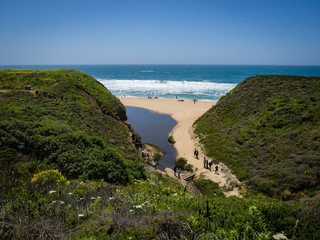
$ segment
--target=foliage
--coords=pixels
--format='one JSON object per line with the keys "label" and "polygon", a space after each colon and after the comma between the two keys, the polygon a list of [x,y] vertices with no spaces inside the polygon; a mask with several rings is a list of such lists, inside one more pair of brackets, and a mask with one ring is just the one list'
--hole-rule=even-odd
{"label": "foliage", "polygon": [[319,129],[320,123],[320,103],[319,99],[320,77],[274,76],[254,76],[246,79],[225,96],[220,99],[216,105],[196,121],[196,133],[205,147],[207,155],[222,162],[230,167],[241,181],[245,181],[252,191],[262,193],[269,196],[276,196],[285,197],[283,194],[286,189],[292,193],[291,198],[301,191],[315,187],[320,184],[320,167],[318,159],[320,158],[320,133]]}
{"label": "foliage", "polygon": [[190,163],[189,165],[187,160],[188,159],[186,159],[182,157],[180,157],[177,161],[176,159],[176,164],[175,162],[177,168],[188,171],[193,171],[193,167]]}
{"label": "foliage", "polygon": [[57,169],[53,170],[42,171],[36,174],[34,174],[31,180],[31,183],[36,184],[44,185],[47,184],[51,184],[53,183],[57,185],[61,184],[66,182],[66,179]]}
{"label": "foliage", "polygon": [[53,185],[51,189],[47,189],[45,185],[39,185],[36,189],[31,183],[14,187],[6,195],[0,188],[1,218],[6,220],[2,222],[0,234],[1,238],[31,239],[43,237],[49,239],[190,239],[270,239],[273,234],[282,233],[291,239],[318,239],[320,234],[319,205],[313,204],[304,206],[300,204],[268,199],[240,199],[235,197],[229,198],[196,196],[173,179],[158,173],[150,173],[147,180],[135,180],[134,184],[126,186],[117,186],[100,181],[72,181],[61,186]]}
{"label": "foliage", "polygon": [[180,157],[176,162],[176,167],[183,169],[185,168],[183,167],[185,167],[187,163],[187,159],[186,159],[182,157]]}
{"label": "foliage", "polygon": [[[134,178],[145,178],[144,172],[138,152],[130,141],[128,129],[119,118],[125,119],[122,104],[106,89],[93,78],[83,73],[71,70],[29,71],[25,70],[2,70],[0,74],[1,86],[9,91],[0,93],[1,108],[0,123],[0,149],[4,149],[0,153],[0,158],[5,167],[3,181],[6,187],[5,177],[10,176],[10,172],[20,172],[27,168],[26,174],[37,172],[49,169],[57,169],[69,179],[79,178],[84,179],[103,179],[113,183],[126,184]],[[25,84],[30,84],[38,93],[23,90],[13,91],[9,89],[22,89]],[[9,154],[10,158],[2,158],[1,155],[5,156]]]}
{"label": "foliage", "polygon": [[195,186],[200,190],[202,194],[206,195],[206,196],[211,198],[216,197],[224,197],[224,194],[218,184],[208,179],[206,179],[202,177],[200,177],[194,181]]}
{"label": "foliage", "polygon": [[176,143],[176,142],[173,137],[172,134],[170,137],[169,135],[168,142],[173,145]]}
{"label": "foliage", "polygon": [[31,85],[33,90],[38,90],[41,96],[45,92],[47,93],[47,97],[52,98],[57,98],[61,99],[61,97],[67,101],[75,100],[88,106],[92,105],[96,103],[96,107],[101,109],[103,113],[112,116],[117,116],[123,120],[126,120],[125,108],[116,97],[115,97],[100,83],[88,74],[70,69],[48,70],[21,70],[9,69],[7,70],[0,70],[0,89],[4,89],[23,90],[25,85]]}

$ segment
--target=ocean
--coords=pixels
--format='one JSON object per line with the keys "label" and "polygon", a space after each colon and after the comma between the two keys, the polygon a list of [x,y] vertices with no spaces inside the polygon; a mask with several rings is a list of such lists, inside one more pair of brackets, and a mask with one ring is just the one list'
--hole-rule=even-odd
{"label": "ocean", "polygon": [[9,66],[1,65],[0,69],[53,69],[62,68],[73,69],[85,72],[91,75],[107,87],[115,96],[144,97],[175,98],[206,100],[213,101],[217,100],[231,90],[239,83],[247,77],[258,75],[289,75],[312,76],[320,76],[320,66],[271,66],[249,65],[11,65]]}

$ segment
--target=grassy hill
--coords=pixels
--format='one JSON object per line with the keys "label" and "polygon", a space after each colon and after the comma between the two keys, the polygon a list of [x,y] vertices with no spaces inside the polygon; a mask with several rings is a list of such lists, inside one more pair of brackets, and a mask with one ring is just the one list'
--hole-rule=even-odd
{"label": "grassy hill", "polygon": [[[77,240],[126,239],[271,239],[274,234],[282,233],[290,239],[320,239],[320,212],[319,202],[314,201],[305,203],[275,199],[239,198],[234,197],[226,198],[220,194],[215,185],[202,179],[198,180],[197,185],[204,189],[205,194],[200,196],[185,188],[176,180],[160,173],[143,171],[140,157],[130,141],[130,134],[125,124],[125,110],[121,103],[93,78],[83,73],[71,70],[38,71],[22,70],[5,70],[0,72],[0,233],[0,239],[72,239]],[[23,90],[24,85],[31,85],[33,90]]]}
{"label": "grassy hill", "polygon": [[[103,179],[108,182],[125,184],[136,178],[144,178],[143,168],[140,163],[140,157],[130,141],[129,132],[123,121],[127,119],[125,109],[118,99],[111,94],[107,89],[92,77],[84,73],[72,70],[47,70],[43,71],[23,70],[1,70],[0,75],[0,99],[1,103],[0,126],[0,159],[7,172],[13,171],[17,175],[28,175],[37,171],[50,168],[60,170],[67,178],[98,179]],[[23,90],[25,85],[31,85],[32,91]],[[6,173],[1,180],[6,183]]]}
{"label": "grassy hill", "polygon": [[279,76],[256,76],[247,78],[225,96],[220,99],[216,105],[196,121],[196,133],[205,147],[207,154],[211,157],[228,165],[235,173],[241,181],[245,181],[252,190],[271,196],[281,196],[285,198],[290,198],[292,194],[305,191],[309,195],[313,196],[320,187],[320,77]]}

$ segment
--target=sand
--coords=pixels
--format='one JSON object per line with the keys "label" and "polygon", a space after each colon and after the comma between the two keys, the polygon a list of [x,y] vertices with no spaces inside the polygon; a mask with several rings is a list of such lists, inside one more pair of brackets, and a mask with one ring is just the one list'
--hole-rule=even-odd
{"label": "sand", "polygon": [[[204,168],[203,159],[205,157],[211,161],[211,159],[205,156],[201,146],[193,133],[193,124],[196,120],[213,106],[216,102],[208,101],[195,101],[189,100],[179,101],[175,99],[159,99],[139,98],[119,97],[120,101],[126,106],[144,108],[158,113],[171,115],[177,122],[177,124],[174,128],[171,134],[176,142],[174,146],[177,150],[178,154],[178,158],[183,157],[187,159],[189,163],[193,165],[196,169],[196,176],[199,177],[202,173],[207,178],[219,184],[219,186],[229,189],[225,194],[228,196],[234,195],[239,197],[238,188],[234,186],[236,182],[239,186],[240,183],[227,167],[221,163],[218,164],[219,170],[217,174],[214,170],[215,164],[212,168],[212,172]],[[198,149],[199,153],[199,159],[196,159],[193,155],[195,149]],[[165,169],[169,175],[174,177],[172,169]],[[182,179],[181,182],[185,184]],[[229,188],[233,187],[233,189]]]}

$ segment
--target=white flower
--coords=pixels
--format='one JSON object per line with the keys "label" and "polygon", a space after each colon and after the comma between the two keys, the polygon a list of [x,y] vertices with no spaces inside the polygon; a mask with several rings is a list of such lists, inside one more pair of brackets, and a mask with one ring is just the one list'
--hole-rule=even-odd
{"label": "white flower", "polygon": [[178,196],[178,194],[176,193],[174,194],[172,195],[174,196]]}
{"label": "white flower", "polygon": [[69,192],[69,195],[72,195],[72,192]]}
{"label": "white flower", "polygon": [[51,190],[50,192],[49,190],[49,194],[50,194],[57,192],[55,190]]}
{"label": "white flower", "polygon": [[133,210],[128,211],[131,212],[133,212]]}
{"label": "white flower", "polygon": [[55,204],[56,202],[57,201],[53,201],[52,204]]}
{"label": "white flower", "polygon": [[133,206],[136,208],[142,208],[142,205],[136,205],[138,206]]}
{"label": "white flower", "polygon": [[95,197],[91,197],[91,200],[95,200],[97,198]]}
{"label": "white flower", "polygon": [[108,199],[111,200],[115,198],[111,197]]}
{"label": "white flower", "polygon": [[79,216],[80,218],[85,216],[83,215],[85,214],[78,214],[78,218]]}
{"label": "white flower", "polygon": [[58,202],[61,204],[65,204],[65,202],[61,201]]}
{"label": "white flower", "polygon": [[100,195],[99,197],[98,195],[97,199],[101,199]]}

